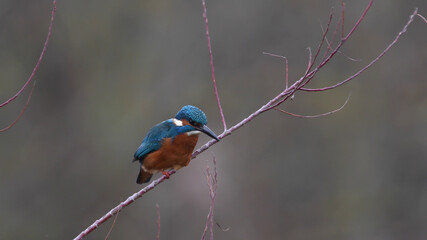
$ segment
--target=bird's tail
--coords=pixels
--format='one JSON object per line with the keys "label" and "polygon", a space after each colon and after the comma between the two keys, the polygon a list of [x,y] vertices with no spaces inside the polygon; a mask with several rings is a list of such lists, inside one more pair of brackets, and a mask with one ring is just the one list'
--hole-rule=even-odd
{"label": "bird's tail", "polygon": [[145,172],[143,168],[142,167],[141,165],[140,171],[137,178],[136,183],[139,184],[145,183],[149,182],[153,174],[146,171]]}

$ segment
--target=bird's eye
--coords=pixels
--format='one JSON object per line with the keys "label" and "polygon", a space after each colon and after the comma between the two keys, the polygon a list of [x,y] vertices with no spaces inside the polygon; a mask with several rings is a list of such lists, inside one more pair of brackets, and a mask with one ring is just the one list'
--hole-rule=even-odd
{"label": "bird's eye", "polygon": [[195,125],[195,122],[192,120],[191,120],[188,122],[192,125]]}

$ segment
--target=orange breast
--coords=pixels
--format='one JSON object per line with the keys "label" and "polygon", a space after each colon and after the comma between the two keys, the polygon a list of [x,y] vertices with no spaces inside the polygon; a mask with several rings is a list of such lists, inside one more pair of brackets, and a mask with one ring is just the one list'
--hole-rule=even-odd
{"label": "orange breast", "polygon": [[189,136],[185,133],[179,135],[175,137],[173,142],[171,138],[165,139],[160,149],[147,155],[143,162],[143,167],[148,171],[153,173],[158,171],[162,171],[167,169],[174,168],[176,171],[180,168],[188,165],[190,161],[191,155],[196,145],[198,138],[197,134]]}

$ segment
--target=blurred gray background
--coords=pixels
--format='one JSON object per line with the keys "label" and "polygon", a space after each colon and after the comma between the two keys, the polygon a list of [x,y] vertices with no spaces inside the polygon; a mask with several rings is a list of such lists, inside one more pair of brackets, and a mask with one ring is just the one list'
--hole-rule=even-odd
{"label": "blurred gray background", "polygon": [[[427,98],[426,66],[427,60],[426,25],[417,18],[398,44],[378,63],[354,81],[338,89],[323,93],[298,93],[294,101],[288,101],[281,107],[295,113],[312,115],[330,111],[341,106],[351,91],[352,97],[346,107],[336,114],[316,119],[298,119],[273,111],[265,113],[214,146],[157,188],[121,212],[109,239],[156,239],[156,202],[161,206],[161,239],[197,239],[201,237],[209,207],[209,195],[204,173],[214,154],[217,160],[219,184],[215,208],[215,220],[230,231],[223,232],[215,225],[215,238],[220,239],[427,239]],[[142,187],[135,182],[139,164],[131,162],[134,152],[147,132],[154,124],[174,116],[183,105],[191,104],[201,107],[208,116],[210,128],[219,134],[222,128],[212,86],[201,1],[176,0],[170,1],[146,0],[142,1],[75,0],[57,2],[57,15],[47,53],[35,77],[37,84],[28,110],[12,129],[0,135],[0,239],[71,239],[114,206]],[[284,85],[284,62],[280,59],[262,55],[264,51],[288,56],[290,80],[295,81],[305,70],[309,46],[316,48],[322,33],[320,25],[325,25],[332,7],[339,13],[340,1],[276,0],[208,0],[208,12],[219,91],[228,125],[234,125],[281,91]],[[2,0],[0,6],[0,96],[1,103],[14,94],[28,78],[40,54],[48,27],[52,2],[47,0],[32,1]],[[327,86],[342,80],[364,66],[387,46],[402,28],[416,6],[427,17],[427,3],[423,0],[375,1],[363,24],[341,50],[347,55],[360,61],[354,62],[339,54],[313,81],[311,87]],[[0,127],[6,126],[19,114],[29,92],[29,88],[17,100],[0,110]],[[346,30],[358,19],[369,0],[347,1]],[[104,239],[111,225],[109,220],[86,239]],[[210,139],[201,136],[198,147]]]}

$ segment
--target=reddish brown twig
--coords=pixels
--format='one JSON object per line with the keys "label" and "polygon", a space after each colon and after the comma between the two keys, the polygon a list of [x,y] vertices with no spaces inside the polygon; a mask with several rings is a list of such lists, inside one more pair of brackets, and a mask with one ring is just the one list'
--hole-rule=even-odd
{"label": "reddish brown twig", "polygon": [[[333,12],[331,12],[329,16],[329,18],[326,29],[325,30],[323,33],[321,40],[317,48],[316,53],[313,59],[313,61],[308,61],[310,62],[309,66],[306,71],[303,78],[305,78],[309,72],[316,61],[318,56],[325,41],[330,28],[330,26],[332,22],[333,16]],[[310,52],[310,58],[311,60],[311,50]]]}
{"label": "reddish brown twig", "polygon": [[374,59],[368,64],[357,72],[351,76],[340,82],[334,85],[322,88],[308,89],[310,88],[300,88],[300,90],[305,91],[324,91],[333,89],[338,87],[348,82],[357,77],[366,70],[383,57],[398,41],[401,36],[406,32],[408,27],[412,22],[415,16],[417,15],[418,9],[415,9],[412,15],[410,15],[408,22],[404,25],[403,29],[402,29],[391,43]]}
{"label": "reddish brown twig", "polygon": [[51,14],[50,24],[48,30],[48,31],[45,42],[44,43],[43,49],[35,66],[30,76],[26,82],[16,94],[4,102],[0,104],[0,108],[3,107],[11,102],[15,99],[24,91],[27,86],[32,80],[39,67],[40,63],[42,60],[46,51],[47,47],[51,34],[55,16],[56,10],[56,0],[54,0],[53,3],[53,8]]}
{"label": "reddish brown twig", "polygon": [[283,113],[287,114],[291,116],[302,118],[316,118],[329,115],[334,113],[338,112],[344,108],[348,102],[350,98],[350,93],[343,105],[337,109],[325,113],[314,115],[302,115],[296,114],[280,109],[276,107],[274,109]]}
{"label": "reddish brown twig", "polygon": [[104,240],[107,240],[109,237],[111,233],[113,228],[114,228],[116,222],[119,214],[120,212],[121,211],[117,212],[117,214],[116,214],[112,224]]}
{"label": "reddish brown twig", "polygon": [[416,16],[420,17],[427,25],[427,19],[423,16],[421,14],[416,14]]}
{"label": "reddish brown twig", "polygon": [[217,186],[217,179],[216,160],[214,155],[213,157],[213,158],[214,175],[212,177],[209,166],[207,167],[206,172],[206,178],[207,184],[209,188],[209,193],[211,201],[210,202],[210,208],[208,213],[204,230],[201,239],[204,240],[209,227],[210,231],[210,239],[213,240],[213,227],[214,219],[213,221],[214,206],[216,194]]}
{"label": "reddish brown twig", "polygon": [[213,85],[215,93],[217,104],[219,108],[221,118],[224,129],[224,131],[227,130],[226,122],[225,119],[220,101],[216,84],[215,71],[213,61],[213,55],[211,45],[210,32],[209,34],[208,21],[206,4],[205,0],[202,0],[203,12],[203,16],[205,23],[205,27],[207,40],[209,52],[210,60],[210,64],[212,76]]}
{"label": "reddish brown twig", "polygon": [[[78,240],[81,239],[86,236],[90,233],[94,231],[100,225],[107,221],[109,219],[120,211],[125,207],[129,205],[139,198],[143,196],[146,193],[150,191],[156,186],[162,182],[166,179],[167,179],[165,175],[160,175],[162,176],[153,181],[142,189],[136,193],[135,193],[122,202],[96,221],[83,231],[76,237],[75,236],[74,240]],[[176,170],[170,170],[169,173],[171,175],[175,174]]]}
{"label": "reddish brown twig", "polygon": [[[285,89],[287,89],[289,84],[288,81],[288,59],[284,56],[279,55],[266,52],[263,52],[263,54],[274,57],[283,58],[285,61]],[[310,65],[311,59],[311,49],[310,52],[309,63]]]}
{"label": "reddish brown twig", "polygon": [[[304,75],[289,88],[287,88],[280,94],[275,97],[272,101],[271,105],[265,109],[260,113],[267,111],[276,107],[280,105],[290,97],[297,91],[309,82],[314,76],[321,67],[318,67],[325,61],[325,57],[320,65],[310,72],[313,66],[316,61],[322,47],[324,43],[332,21],[333,17],[333,12],[331,12],[329,16],[327,27],[323,34],[313,59],[312,60],[311,48],[309,54],[309,59],[308,66]],[[333,51],[331,55],[334,53]],[[268,104],[271,102],[267,103]]]}
{"label": "reddish brown twig", "polygon": [[[373,0],[370,0],[370,1],[362,14],[359,18],[358,20],[353,26],[347,35],[343,38],[341,40],[337,47],[325,58],[319,63],[317,67],[308,74],[303,76],[298,82],[301,81],[301,83],[294,91],[302,90],[304,86],[308,84],[314,77],[318,71],[326,65],[336,54],[343,45],[348,39],[355,31],[365,17],[366,15],[373,3]],[[327,32],[328,28],[324,31]],[[280,104],[283,102],[281,100]],[[329,27],[329,22],[328,25]],[[326,37],[325,35],[323,36]]]}
{"label": "reddish brown twig", "polygon": [[159,204],[156,204],[157,220],[157,231],[156,240],[159,240],[160,238],[160,209]]}
{"label": "reddish brown twig", "polygon": [[341,0],[341,6],[342,10],[341,17],[341,38],[345,37],[344,36],[345,18],[345,4],[343,0]]}
{"label": "reddish brown twig", "polygon": [[3,132],[9,129],[15,125],[21,117],[26,110],[30,102],[36,82],[34,81],[33,85],[30,92],[26,102],[20,113],[16,119],[8,126],[4,128],[0,129],[0,132]]}
{"label": "reddish brown twig", "polygon": [[[332,46],[339,30],[341,25],[341,38],[345,37],[344,36],[344,20],[345,8],[345,4],[343,1],[341,5],[342,6],[341,15],[341,17],[339,21],[338,21],[331,39],[329,42],[327,37],[325,37],[325,41],[327,44],[327,48],[324,53],[323,59],[325,59],[328,55],[332,49]],[[342,54],[345,57],[352,61],[360,61],[356,59],[350,57],[338,50],[338,53]],[[320,25],[323,35],[325,32],[325,31],[321,23]]]}

